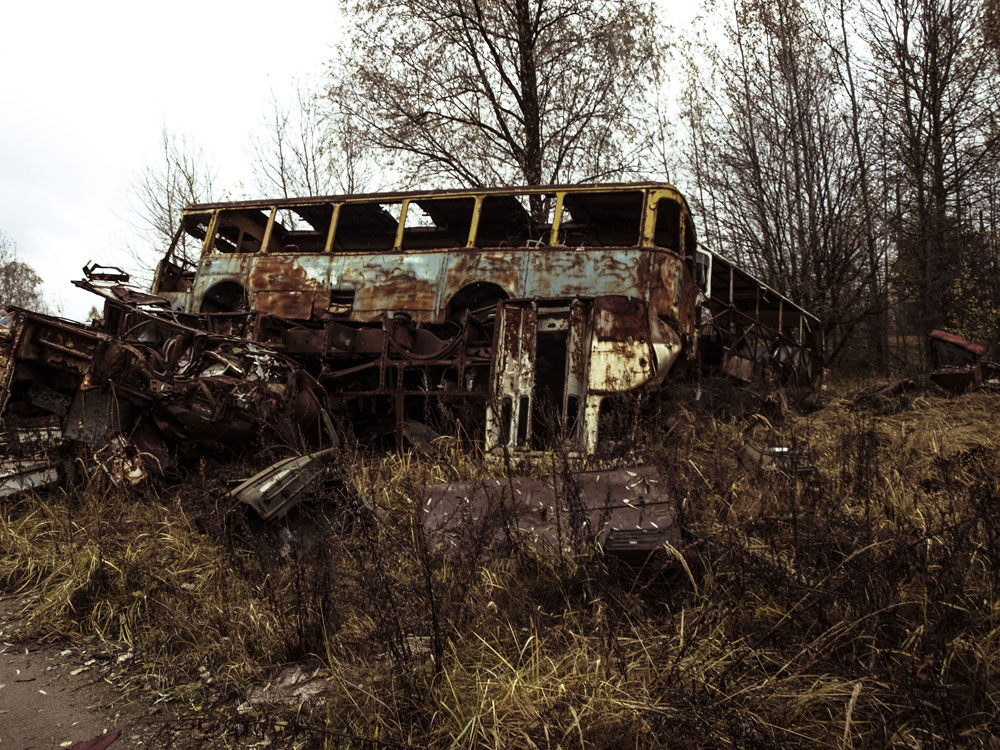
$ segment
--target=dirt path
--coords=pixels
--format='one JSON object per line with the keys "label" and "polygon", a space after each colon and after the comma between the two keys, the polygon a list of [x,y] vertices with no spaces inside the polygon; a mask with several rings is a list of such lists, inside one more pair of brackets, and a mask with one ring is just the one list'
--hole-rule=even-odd
{"label": "dirt path", "polygon": [[[268,748],[272,750],[296,746],[295,737],[275,726],[266,716],[247,705],[237,708],[233,700],[219,700],[213,712],[187,713],[186,707],[141,696],[136,701],[126,701],[117,685],[131,666],[131,653],[108,651],[108,645],[93,636],[78,636],[69,644],[57,645],[18,641],[13,636],[23,618],[21,601],[0,596],[0,750],[58,750],[91,740],[118,728],[122,735],[110,745],[109,750],[164,749],[183,750]],[[301,670],[292,669],[278,684],[259,688],[259,699],[301,701],[315,696],[315,680]],[[235,730],[231,715],[248,714]]]}
{"label": "dirt path", "polygon": [[[13,641],[12,634],[20,618],[21,606],[18,601],[0,599],[0,750],[51,750],[94,738],[119,726],[122,716],[113,707],[117,696],[113,688],[104,681],[101,660],[97,654],[84,646],[62,649],[52,646]],[[127,728],[120,739],[112,745],[112,750],[143,747],[141,740],[129,738]]]}

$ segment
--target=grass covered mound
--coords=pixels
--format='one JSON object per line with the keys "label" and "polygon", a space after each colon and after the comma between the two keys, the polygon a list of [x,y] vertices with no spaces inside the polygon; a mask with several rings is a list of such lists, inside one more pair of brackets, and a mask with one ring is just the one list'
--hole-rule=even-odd
{"label": "grass covered mound", "polygon": [[[641,460],[660,465],[685,531],[684,561],[663,553],[638,572],[624,568],[579,539],[557,549],[531,544],[513,535],[499,552],[475,529],[446,555],[420,532],[420,489],[425,483],[504,475],[505,470],[449,443],[436,458],[350,455],[343,461],[349,489],[330,489],[279,526],[264,526],[227,498],[217,480],[197,475],[181,486],[121,492],[103,484],[0,504],[0,587],[29,599],[25,634],[43,637],[89,633],[126,645],[143,665],[133,684],[201,704],[210,692],[233,724],[283,715],[307,746],[376,747],[369,740],[421,747],[653,748],[754,747],[996,747],[1000,692],[1000,428],[1000,396],[985,391],[952,398],[924,393],[825,395],[804,409],[789,408],[778,395],[755,400],[706,389],[699,397],[682,391],[636,449],[603,465]],[[253,704],[242,714],[233,708],[296,661],[320,684],[296,706]],[[736,459],[745,439],[793,448],[795,460],[774,470]],[[566,470],[557,451],[531,469],[540,474]]]}

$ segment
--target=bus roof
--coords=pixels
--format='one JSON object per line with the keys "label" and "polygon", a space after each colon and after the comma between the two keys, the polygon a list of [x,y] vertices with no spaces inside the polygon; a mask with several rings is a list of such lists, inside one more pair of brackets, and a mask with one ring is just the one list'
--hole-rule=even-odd
{"label": "bus roof", "polygon": [[685,196],[674,186],[666,182],[647,181],[627,183],[600,183],[491,187],[347,194],[293,198],[262,199],[191,204],[185,210],[193,212],[221,209],[256,208],[326,204],[341,202],[392,202],[417,199],[452,198],[497,195],[530,194],[544,194],[556,192],[586,193],[591,192],[621,192],[657,190],[671,191],[686,206]]}

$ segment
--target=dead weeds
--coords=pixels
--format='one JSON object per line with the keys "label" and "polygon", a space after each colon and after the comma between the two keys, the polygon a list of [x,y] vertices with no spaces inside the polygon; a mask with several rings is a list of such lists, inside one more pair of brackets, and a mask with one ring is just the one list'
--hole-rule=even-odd
{"label": "dead weeds", "polygon": [[[275,741],[303,747],[740,747],[995,747],[1000,659],[1000,466],[999,395],[978,392],[951,399],[916,392],[895,411],[873,410],[840,393],[803,408],[774,397],[737,403],[705,386],[704,396],[673,409],[684,421],[654,422],[641,453],[661,468],[685,531],[684,570],[671,555],[653,558],[641,572],[617,566],[595,547],[550,548],[512,541],[506,556],[490,556],[471,527],[468,542],[448,552],[436,548],[422,532],[420,488],[428,483],[503,476],[504,470],[451,443],[438,457],[347,455],[343,465],[355,491],[302,506],[278,527],[264,527],[230,501],[217,480],[196,476],[186,485],[135,494],[100,486],[5,502],[0,513],[0,579],[6,592],[36,597],[24,629],[35,636],[94,634],[136,653],[132,684],[209,710],[234,738],[255,722],[281,727]],[[741,466],[736,459],[751,415],[765,418],[769,437],[794,448],[811,471]]]}

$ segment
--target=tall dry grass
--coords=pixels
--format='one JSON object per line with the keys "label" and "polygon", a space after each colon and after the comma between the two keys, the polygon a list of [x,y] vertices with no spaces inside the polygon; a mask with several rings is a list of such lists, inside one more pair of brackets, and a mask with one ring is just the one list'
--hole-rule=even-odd
{"label": "tall dry grass", "polygon": [[[924,392],[871,399],[844,392],[796,407],[776,393],[759,398],[706,382],[650,416],[643,443],[603,462],[641,459],[660,465],[685,531],[685,568],[669,555],[656,556],[640,572],[622,567],[585,542],[566,553],[516,536],[498,547],[476,529],[447,552],[422,533],[420,489],[426,483],[502,475],[504,471],[451,440],[438,457],[350,455],[341,478],[279,528],[263,526],[226,500],[221,485],[203,478],[182,486],[126,495],[97,486],[5,503],[0,514],[0,578],[6,591],[31,597],[24,629],[39,637],[91,633],[133,649],[159,691],[185,699],[220,689],[241,703],[252,683],[274,676],[291,661],[313,665],[325,684],[322,695],[299,706],[263,710],[269,722],[282,715],[301,741],[327,747],[415,746],[440,748],[997,747],[1000,652],[999,395],[982,392],[949,399]],[[736,457],[748,430],[756,439],[794,446],[800,464],[776,471],[742,466]],[[565,470],[558,450],[541,473]],[[206,668],[217,678],[210,688],[197,676]]]}

